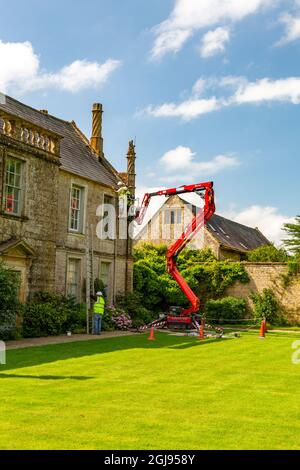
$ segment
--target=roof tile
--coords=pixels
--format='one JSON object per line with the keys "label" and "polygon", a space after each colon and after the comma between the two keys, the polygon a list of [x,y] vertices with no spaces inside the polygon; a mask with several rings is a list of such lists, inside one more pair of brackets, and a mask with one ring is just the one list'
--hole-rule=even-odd
{"label": "roof tile", "polygon": [[[117,171],[114,172],[110,164],[105,162],[99,162],[96,155],[91,148],[80,135],[74,123],[65,121],[50,115],[45,114],[24,104],[19,102],[7,95],[4,104],[0,102],[0,109],[48,130],[56,133],[63,137],[61,143],[61,159],[62,169],[104,185],[112,186],[116,188],[118,182]],[[2,127],[0,125],[0,133]]]}

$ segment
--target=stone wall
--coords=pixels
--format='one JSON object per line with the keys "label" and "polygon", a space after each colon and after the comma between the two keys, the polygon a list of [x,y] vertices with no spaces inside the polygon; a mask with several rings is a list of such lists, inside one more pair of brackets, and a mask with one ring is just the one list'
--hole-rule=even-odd
{"label": "stone wall", "polygon": [[[132,289],[132,275],[133,263],[131,253],[131,245],[125,240],[100,240],[96,235],[96,228],[101,218],[96,213],[97,207],[103,202],[104,194],[116,198],[113,189],[106,187],[64,171],[59,167],[59,159],[49,155],[41,150],[34,149],[6,137],[0,134],[0,243],[14,239],[24,241],[34,253],[31,258],[25,259],[20,268],[20,260],[16,261],[16,253],[10,253],[3,255],[5,262],[22,274],[23,294],[19,297],[24,301],[28,295],[36,291],[57,291],[66,295],[68,258],[75,258],[80,260],[80,286],[78,300],[84,302],[83,288],[86,275],[86,253],[87,235],[85,229],[87,224],[90,228],[90,237],[93,230],[94,252],[94,278],[99,278],[101,263],[109,263],[109,300],[113,301],[116,295]],[[4,213],[2,193],[4,186],[4,179],[7,156],[13,157],[23,162],[22,195],[23,207],[19,217]],[[85,188],[85,216],[83,233],[70,233],[69,228],[69,215],[70,193],[72,183]]]}
{"label": "stone wall", "polygon": [[[94,265],[93,266],[94,278],[100,278],[100,269],[101,263],[108,263],[110,266],[109,281],[109,301],[114,301],[117,294],[132,290],[132,268],[133,262],[130,254],[126,270],[126,257],[127,245],[126,240],[118,239],[113,240],[105,239],[107,240],[99,239],[96,234],[96,229],[101,217],[96,214],[98,206],[104,203],[104,195],[113,197],[115,204],[117,203],[114,191],[110,188],[98,184],[67,172],[60,170],[59,175],[58,220],[57,237],[56,276],[56,289],[62,293],[66,293],[66,285],[68,258],[75,258],[80,260],[80,282],[83,288],[84,281],[86,277],[86,259],[85,250],[89,239],[90,249],[93,236]],[[70,231],[68,226],[69,218],[69,212],[70,192],[72,184],[74,184],[84,188],[85,221],[82,233],[75,233]],[[80,291],[78,301],[84,301],[83,294],[83,289]],[[89,225],[89,235],[86,231],[86,225]]]}
{"label": "stone wall", "polygon": [[251,281],[247,284],[242,284],[239,282],[227,289],[226,295],[230,295],[240,297],[247,299],[249,306],[251,306],[250,296],[251,292],[261,292],[266,288],[270,288],[274,290],[281,305],[284,315],[291,321],[300,322],[300,279],[298,278],[292,279],[290,285],[286,287],[283,284],[281,275],[287,274],[288,268],[286,264],[280,263],[244,263],[244,265]]}
{"label": "stone wall", "polygon": [[[22,240],[35,252],[33,257],[26,281],[30,292],[41,290],[53,290],[55,285],[55,258],[56,240],[58,176],[59,168],[57,159],[51,158],[44,152],[33,149],[29,150],[27,145],[15,144],[13,140],[5,139],[4,135],[0,137],[0,179],[1,197],[4,186],[3,176],[5,175],[5,168],[7,157],[12,157],[22,161],[22,210],[19,216],[10,215],[3,212],[3,198],[0,197],[1,206],[0,221],[0,243],[11,239]],[[1,140],[4,141],[1,147]],[[9,253],[7,256],[9,262]]]}

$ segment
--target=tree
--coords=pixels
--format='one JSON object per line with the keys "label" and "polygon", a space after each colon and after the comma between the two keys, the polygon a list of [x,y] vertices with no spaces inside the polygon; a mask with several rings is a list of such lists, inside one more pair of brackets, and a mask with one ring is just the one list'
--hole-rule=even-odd
{"label": "tree", "polygon": [[284,249],[280,248],[279,249],[272,245],[266,245],[257,248],[247,253],[246,258],[249,262],[287,262],[288,258],[287,254]]}
{"label": "tree", "polygon": [[297,255],[300,255],[300,215],[298,215],[295,219],[295,223],[286,223],[283,228],[287,234],[289,238],[283,240],[284,243],[288,249]]}

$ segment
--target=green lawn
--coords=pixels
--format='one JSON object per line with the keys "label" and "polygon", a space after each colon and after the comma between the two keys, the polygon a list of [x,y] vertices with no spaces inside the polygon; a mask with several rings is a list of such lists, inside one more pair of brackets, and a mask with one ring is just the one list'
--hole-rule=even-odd
{"label": "green lawn", "polygon": [[259,340],[257,332],[243,334],[240,339],[208,340],[201,342],[196,338],[172,336],[158,333],[156,342],[149,342],[146,335],[134,336],[48,346],[9,351],[7,366],[0,366],[1,407],[0,412],[0,449],[300,449],[300,367],[291,363],[292,343],[299,335],[280,333],[270,333],[265,340]]}

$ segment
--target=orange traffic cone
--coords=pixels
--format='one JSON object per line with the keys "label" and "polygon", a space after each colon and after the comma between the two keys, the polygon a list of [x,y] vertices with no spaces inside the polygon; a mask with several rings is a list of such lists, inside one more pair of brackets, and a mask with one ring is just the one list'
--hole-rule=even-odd
{"label": "orange traffic cone", "polygon": [[267,323],[265,318],[264,321],[264,332],[267,333]]}
{"label": "orange traffic cone", "polygon": [[263,320],[261,324],[260,333],[260,337],[261,339],[265,338],[265,321]]}
{"label": "orange traffic cone", "polygon": [[201,325],[199,331],[199,338],[200,340],[204,340],[205,339],[204,330],[205,324],[205,320],[203,317],[201,320]]}
{"label": "orange traffic cone", "polygon": [[204,334],[204,328],[202,324],[201,325],[199,331],[199,338],[200,340],[204,340],[205,339]]}
{"label": "orange traffic cone", "polygon": [[154,331],[154,327],[151,327],[150,334],[148,338],[148,340],[154,341],[155,339]]}

